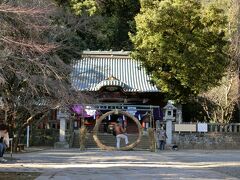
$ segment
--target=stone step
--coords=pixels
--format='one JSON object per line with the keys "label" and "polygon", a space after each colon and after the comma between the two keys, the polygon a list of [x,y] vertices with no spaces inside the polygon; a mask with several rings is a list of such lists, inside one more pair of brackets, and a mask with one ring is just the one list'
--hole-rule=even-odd
{"label": "stone step", "polygon": [[[110,134],[98,134],[98,137],[100,141],[104,144],[108,146],[116,146],[116,137]],[[143,149],[149,149],[149,141],[148,136],[144,135],[143,136],[141,141],[136,148]],[[88,134],[87,137],[87,143],[86,147],[89,148],[97,148],[97,146],[92,136],[92,134]],[[73,142],[73,146],[74,148],[78,148],[80,147],[79,142],[79,134],[77,133],[75,133]],[[137,134],[128,134],[128,138],[130,143],[135,141],[137,138]],[[121,146],[124,146],[124,140],[121,140]]]}

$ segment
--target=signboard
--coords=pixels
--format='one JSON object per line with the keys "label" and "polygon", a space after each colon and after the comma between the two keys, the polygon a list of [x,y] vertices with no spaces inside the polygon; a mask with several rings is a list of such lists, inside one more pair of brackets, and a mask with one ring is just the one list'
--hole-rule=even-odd
{"label": "signboard", "polygon": [[198,123],[197,126],[197,132],[208,132],[208,127],[207,123]]}
{"label": "signboard", "polygon": [[184,132],[196,132],[196,124],[175,124],[175,131]]}

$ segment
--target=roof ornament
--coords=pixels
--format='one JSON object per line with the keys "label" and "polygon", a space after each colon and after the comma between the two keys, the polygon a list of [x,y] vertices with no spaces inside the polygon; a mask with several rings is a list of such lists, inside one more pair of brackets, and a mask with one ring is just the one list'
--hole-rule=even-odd
{"label": "roof ornament", "polygon": [[118,79],[112,75],[105,80],[120,80]]}

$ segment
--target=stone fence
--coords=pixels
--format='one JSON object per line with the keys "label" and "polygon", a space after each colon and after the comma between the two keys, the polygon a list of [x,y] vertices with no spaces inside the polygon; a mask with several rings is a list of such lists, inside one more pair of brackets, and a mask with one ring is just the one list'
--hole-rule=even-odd
{"label": "stone fence", "polygon": [[177,124],[179,123],[174,123],[174,127],[173,131],[178,132],[221,132],[236,133],[240,133],[240,123],[231,123],[227,124],[217,123],[185,123]]}
{"label": "stone fence", "polygon": [[227,132],[240,133],[240,123],[232,123],[228,124],[212,123],[208,123],[208,132]]}
{"label": "stone fence", "polygon": [[[198,124],[191,124],[191,131],[187,131],[183,124],[180,126],[174,123],[173,143],[178,145],[180,149],[240,149],[240,123],[225,124],[215,123],[214,124],[210,123],[200,123],[201,128],[198,128]],[[186,124],[186,127],[189,127],[189,124]],[[194,126],[196,126],[196,128],[194,131]],[[179,131],[174,131],[177,130]]]}

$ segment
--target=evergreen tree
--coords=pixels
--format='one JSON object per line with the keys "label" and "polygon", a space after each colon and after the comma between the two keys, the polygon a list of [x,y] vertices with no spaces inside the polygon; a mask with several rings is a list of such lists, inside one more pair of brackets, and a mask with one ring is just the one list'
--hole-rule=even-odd
{"label": "evergreen tree", "polygon": [[56,0],[60,6],[64,6],[71,9],[75,14],[79,16],[80,23],[85,25],[75,31],[78,35],[84,42],[84,49],[101,50],[110,50],[108,49],[117,50],[132,50],[132,43],[129,38],[128,33],[133,32],[135,27],[134,20],[135,15],[139,12],[140,6],[138,0],[102,0],[104,1],[96,0]]}
{"label": "evergreen tree", "polygon": [[227,42],[224,31],[227,23],[227,19],[222,10],[212,5],[204,9],[200,2],[195,0],[164,0],[160,1],[156,0],[151,1],[145,0],[141,0],[141,12],[135,17],[136,25],[136,33],[131,35],[131,39],[135,47],[132,54],[134,58],[142,61],[148,72],[152,73],[152,79],[162,92],[166,92],[170,98],[177,100],[186,100],[190,97],[198,95],[199,93],[217,85],[224,73],[225,67],[229,64],[226,52]]}

